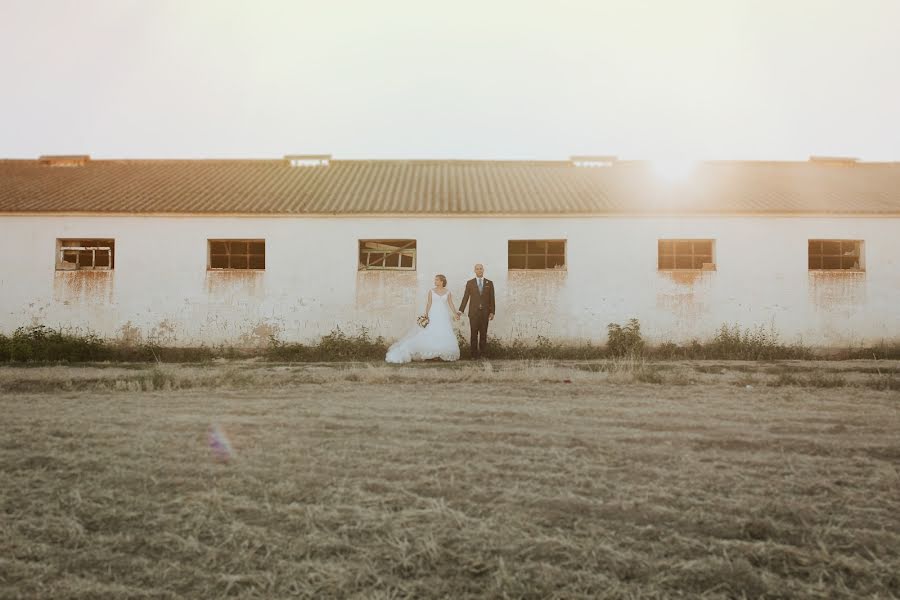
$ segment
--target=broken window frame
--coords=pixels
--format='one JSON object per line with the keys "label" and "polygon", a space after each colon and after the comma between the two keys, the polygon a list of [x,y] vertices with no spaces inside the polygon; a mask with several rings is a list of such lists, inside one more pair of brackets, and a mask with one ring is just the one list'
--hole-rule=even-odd
{"label": "broken window frame", "polygon": [[[566,271],[568,266],[567,255],[567,239],[515,239],[508,241],[507,263],[509,271]],[[551,244],[562,244],[562,249],[551,249]],[[561,259],[561,264],[550,265],[552,259]],[[525,244],[520,251],[514,244]],[[515,261],[516,266],[512,265]]]}
{"label": "broken window frame", "polygon": [[[838,272],[865,272],[864,255],[864,240],[838,239],[822,239],[808,239],[808,259],[807,263],[809,271]],[[826,244],[838,244],[837,248],[831,247],[826,247]],[[817,243],[818,251],[814,252],[814,247]]]}
{"label": "broken window frame", "polygon": [[[379,239],[358,239],[358,271],[387,271],[391,270],[406,271],[417,271],[417,239],[391,239],[381,238]],[[388,265],[392,257],[397,257],[396,265]],[[386,248],[367,247],[374,244],[380,244]],[[404,266],[405,259],[410,263]],[[365,254],[365,261],[362,259]]]}
{"label": "broken window frame", "polygon": [[[266,271],[266,239],[236,238],[220,239],[207,239],[207,271]],[[262,252],[252,251],[252,244],[262,244]],[[246,244],[244,251],[233,247],[238,244]],[[225,265],[221,266],[220,258],[225,257]],[[214,244],[225,244],[217,249]],[[215,252],[213,250],[225,250]],[[251,266],[255,264],[260,266]]]}
{"label": "broken window frame", "polygon": [[[56,238],[56,271],[105,271],[114,270],[115,252],[115,238]],[[102,258],[105,254],[105,264],[98,265],[98,255]],[[74,262],[66,259],[66,254],[70,255],[74,254]],[[89,252],[90,264],[86,264]]]}
{"label": "broken window frame", "polygon": [[[657,249],[657,271],[701,271],[716,270],[716,248],[715,239],[703,238],[659,238]],[[697,244],[709,244],[708,252],[703,248],[697,248]],[[690,243],[690,248],[687,252],[683,245]]]}

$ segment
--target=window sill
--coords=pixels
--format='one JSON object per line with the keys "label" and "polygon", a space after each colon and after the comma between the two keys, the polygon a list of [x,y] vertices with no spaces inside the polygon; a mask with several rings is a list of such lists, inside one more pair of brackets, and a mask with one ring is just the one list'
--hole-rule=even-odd
{"label": "window sill", "polygon": [[360,272],[414,272],[417,270],[413,268],[375,268],[377,269],[369,268],[362,268],[357,270]]}
{"label": "window sill", "polygon": [[702,269],[688,269],[657,269],[658,272],[671,273],[698,273],[711,272],[715,272],[718,270],[716,268]]}
{"label": "window sill", "polygon": [[864,273],[867,271],[864,269],[808,269],[808,273],[821,273],[825,274],[844,273]]}
{"label": "window sill", "polygon": [[508,272],[567,272],[567,268],[550,268],[542,269],[512,268],[508,268]]}

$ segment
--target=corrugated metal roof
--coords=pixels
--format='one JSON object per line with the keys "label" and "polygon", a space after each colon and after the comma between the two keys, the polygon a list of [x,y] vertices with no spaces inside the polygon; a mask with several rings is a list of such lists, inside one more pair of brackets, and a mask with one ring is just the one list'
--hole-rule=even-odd
{"label": "corrugated metal roof", "polygon": [[0,160],[0,212],[127,213],[340,214],[534,215],[577,214],[740,214],[757,213],[900,214],[900,163],[825,164],[814,162],[707,162],[697,164],[685,179],[672,182],[658,176],[648,162],[617,162],[605,167],[579,167],[570,162],[387,160],[332,160],[325,166],[293,167],[283,160],[92,160],[81,166],[62,167],[43,165],[37,160]]}

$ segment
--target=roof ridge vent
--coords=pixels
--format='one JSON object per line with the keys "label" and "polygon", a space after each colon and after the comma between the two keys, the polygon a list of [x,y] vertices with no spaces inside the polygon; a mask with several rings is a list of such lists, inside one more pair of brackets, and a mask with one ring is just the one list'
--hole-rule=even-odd
{"label": "roof ridge vent", "polygon": [[332,159],[332,154],[296,154],[292,155],[284,155],[284,162],[291,167],[305,167],[328,166]]}
{"label": "roof ridge vent", "polygon": [[611,167],[618,161],[618,157],[613,155],[574,155],[569,157],[572,164],[577,167]]}
{"label": "roof ridge vent", "polygon": [[809,156],[809,162],[814,163],[838,165],[843,165],[847,166],[856,164],[860,161],[858,157],[840,156]]}
{"label": "roof ridge vent", "polygon": [[41,155],[38,160],[39,164],[47,166],[60,167],[78,167],[83,166],[90,161],[90,155]]}

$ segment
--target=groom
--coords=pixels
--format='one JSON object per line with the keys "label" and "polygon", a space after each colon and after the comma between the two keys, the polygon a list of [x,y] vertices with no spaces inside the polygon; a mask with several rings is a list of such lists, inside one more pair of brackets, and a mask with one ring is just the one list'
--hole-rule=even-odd
{"label": "groom", "polygon": [[470,301],[468,315],[470,321],[471,335],[471,359],[479,359],[486,350],[488,322],[494,319],[495,309],[495,299],[493,283],[484,277],[484,268],[481,263],[474,266],[475,277],[467,282],[463,298],[457,314],[461,315]]}

